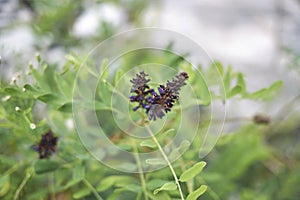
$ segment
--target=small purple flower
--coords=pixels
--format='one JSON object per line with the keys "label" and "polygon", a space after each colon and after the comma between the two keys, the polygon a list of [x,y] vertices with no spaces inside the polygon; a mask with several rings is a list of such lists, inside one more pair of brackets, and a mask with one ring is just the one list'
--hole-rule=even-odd
{"label": "small purple flower", "polygon": [[43,134],[41,139],[39,143],[39,144],[33,146],[32,148],[39,153],[39,158],[41,159],[48,158],[56,151],[56,147],[58,139],[58,138],[54,136],[53,132],[50,129],[47,133]]}

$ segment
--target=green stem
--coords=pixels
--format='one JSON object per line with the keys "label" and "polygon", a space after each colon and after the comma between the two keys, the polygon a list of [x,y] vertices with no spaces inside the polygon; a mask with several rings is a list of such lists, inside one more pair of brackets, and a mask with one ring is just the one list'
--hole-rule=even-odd
{"label": "green stem", "polygon": [[178,179],[174,169],[169,160],[163,149],[160,144],[151,130],[147,125],[146,127],[151,137],[158,147],[162,155],[171,171],[176,183],[182,200],[184,200],[184,198],[182,190]]}
{"label": "green stem", "polygon": [[[194,183],[192,178],[190,181],[189,179],[186,183],[187,189],[189,194],[193,192]],[[182,157],[179,158],[181,171],[185,171],[186,170],[184,160],[183,161]]]}
{"label": "green stem", "polygon": [[54,182],[54,172],[48,174],[49,182],[49,188],[51,199],[51,200],[55,200],[56,199],[55,195],[55,191],[54,187],[55,189]]}
{"label": "green stem", "polygon": [[4,175],[9,175],[16,171],[23,163],[22,161],[14,165],[5,172],[4,171]]}
{"label": "green stem", "polygon": [[135,142],[133,140],[132,142],[134,150],[135,154],[134,152],[135,161],[136,160],[139,172],[139,176],[141,181],[141,184],[144,195],[145,200],[148,200],[147,190],[146,187],[146,183],[143,171],[141,162],[138,154],[138,150]]}
{"label": "green stem", "polygon": [[[190,181],[189,179],[186,183],[187,188],[188,192],[188,193],[192,193],[193,191],[194,183],[192,178]],[[182,158],[183,157],[180,157],[178,158],[179,162],[181,171],[184,172],[186,169],[184,161]],[[176,148],[174,144],[172,144],[172,148]],[[172,143],[171,142],[170,139],[168,142]]]}
{"label": "green stem", "polygon": [[14,196],[13,200],[17,200],[19,197],[20,193],[28,181],[31,177],[33,173],[33,172],[34,171],[32,167],[26,174],[24,178],[19,186],[16,191]]}
{"label": "green stem", "polygon": [[97,191],[89,181],[85,178],[84,177],[83,181],[85,185],[89,188],[96,198],[98,200],[103,200],[103,198],[99,195]]}

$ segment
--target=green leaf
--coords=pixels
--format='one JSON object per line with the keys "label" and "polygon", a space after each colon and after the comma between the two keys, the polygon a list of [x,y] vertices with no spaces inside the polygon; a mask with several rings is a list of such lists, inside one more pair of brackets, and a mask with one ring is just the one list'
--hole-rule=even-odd
{"label": "green leaf", "polygon": [[186,200],[197,200],[197,198],[204,194],[207,189],[207,186],[205,185],[201,185],[198,189],[194,191],[187,196]]}
{"label": "green leaf", "polygon": [[134,178],[130,176],[109,176],[105,178],[104,178],[96,188],[96,189],[98,192],[102,192],[112,187],[112,186],[119,185],[119,187],[122,183],[124,185],[128,185],[128,183],[130,183],[134,182]]}
{"label": "green leaf", "polygon": [[63,187],[59,188],[62,190],[65,190],[77,184],[78,184],[79,181],[77,180],[69,179],[71,180],[66,183],[64,183]]}
{"label": "green leaf", "polygon": [[61,92],[58,86],[58,82],[57,84],[55,76],[56,76],[56,68],[54,67],[47,67],[44,69],[43,78],[46,82],[46,83],[48,86],[50,88],[51,92],[55,93],[59,93]]}
{"label": "green leaf", "polygon": [[[126,191],[130,191],[136,193],[140,193],[142,190],[141,186],[139,185],[127,183],[128,184],[124,184],[120,187],[123,187],[119,190]],[[119,186],[117,185],[116,185],[117,187]]]}
{"label": "green leaf", "polygon": [[232,69],[233,68],[229,67],[228,68],[225,75],[223,79],[224,86],[226,93],[230,91],[231,84],[232,74]]}
{"label": "green leaf", "polygon": [[11,95],[15,95],[15,96],[20,93],[20,90],[16,89],[18,88],[12,87],[6,87],[4,90],[5,93]]}
{"label": "green leaf", "polygon": [[58,162],[53,161],[49,160],[39,160],[35,163],[34,167],[36,175],[37,174],[41,174],[49,172],[54,171],[60,167],[58,166],[60,166]]}
{"label": "green leaf", "polygon": [[34,87],[29,84],[26,84],[22,87],[26,89],[26,91],[34,92],[38,92],[37,91]]}
{"label": "green leaf", "polygon": [[78,163],[80,164],[77,164],[73,170],[73,180],[76,181],[80,181],[84,179],[85,175],[85,168],[82,163]]}
{"label": "green leaf", "polygon": [[110,89],[110,84],[105,80],[101,80],[103,81],[99,81],[98,91],[99,90],[97,93],[100,97],[102,102],[107,105],[110,105],[111,103],[111,101],[112,93]]}
{"label": "green leaf", "polygon": [[160,179],[152,179],[148,181],[147,182],[146,186],[149,190],[153,190],[159,187],[168,182],[168,181]]}
{"label": "green leaf", "polygon": [[237,85],[241,87],[241,92],[243,95],[246,91],[246,86],[243,74],[242,73],[238,73],[237,78]]}
{"label": "green leaf", "polygon": [[145,140],[141,142],[140,145],[140,146],[152,148],[155,148],[156,146],[155,142],[151,140]]}
{"label": "green leaf", "polygon": [[166,135],[171,133],[175,131],[175,129],[170,129],[166,130],[166,131],[162,133],[162,135]]}
{"label": "green leaf", "polygon": [[72,102],[69,102],[65,103],[59,107],[58,108],[59,111],[63,112],[67,112],[71,113],[72,111]]}
{"label": "green leaf", "polygon": [[177,185],[173,182],[169,182],[167,183],[166,183],[159,188],[157,189],[155,189],[153,193],[156,194],[161,191],[170,191],[175,190],[177,189]]}
{"label": "green leaf", "polygon": [[67,76],[60,75],[56,73],[54,77],[55,81],[59,84],[57,84],[58,88],[65,97],[71,99],[73,94],[73,86],[74,82],[73,77],[70,77],[70,75],[75,77],[76,76],[72,74],[68,74],[69,76],[65,75]]}
{"label": "green leaf", "polygon": [[74,54],[72,52],[72,55],[66,55],[65,57],[69,62],[73,64],[78,68],[80,67],[82,63],[78,57]]}
{"label": "green leaf", "polygon": [[135,169],[136,171],[136,164],[135,164],[128,162],[123,162],[123,163],[119,165],[119,169],[120,168],[127,171],[132,171],[132,173]]}
{"label": "green leaf", "polygon": [[180,145],[178,146],[180,147],[178,147],[173,150],[172,151],[169,155],[170,160],[172,160],[177,158],[186,151],[188,147],[189,147],[191,143],[187,140],[183,140],[185,141],[182,141]]}
{"label": "green leaf", "polygon": [[89,104],[95,107],[93,108],[96,110],[114,110],[112,107],[105,104],[99,101],[95,101],[94,104]]}
{"label": "green leaf", "polygon": [[204,106],[205,105],[209,105],[211,101],[211,94],[209,90],[208,85],[204,78],[202,74],[197,73],[196,81],[193,85],[193,88],[197,96]]}
{"label": "green leaf", "polygon": [[0,178],[0,197],[2,197],[6,195],[10,188],[10,179],[9,175],[5,175],[1,177]]}
{"label": "green leaf", "polygon": [[224,72],[224,70],[223,65],[219,62],[214,62],[214,64],[218,71],[221,76],[223,76]]}
{"label": "green leaf", "polygon": [[184,72],[185,71],[189,76],[189,80],[192,82],[194,81],[196,77],[195,74],[196,72],[193,68],[192,64],[187,62],[181,62],[180,66]]}
{"label": "green leaf", "polygon": [[109,65],[109,60],[107,59],[103,59],[102,63],[100,67],[100,76],[101,80],[107,80],[109,73],[109,68],[108,63]]}
{"label": "green leaf", "polygon": [[116,86],[119,80],[120,80],[124,73],[125,72],[121,69],[117,70],[117,71],[115,75],[114,83]]}
{"label": "green leaf", "polygon": [[268,88],[264,88],[257,91],[251,94],[247,94],[243,96],[245,98],[254,99],[269,100],[273,98],[281,87],[282,87],[283,83],[282,81],[276,81]]}
{"label": "green leaf", "polygon": [[206,164],[206,162],[202,161],[197,163],[196,164],[181,174],[180,179],[178,179],[182,182],[185,182],[193,178],[197,175],[202,171]]}
{"label": "green leaf", "polygon": [[[50,91],[50,88],[47,82],[44,78],[44,76],[36,69],[32,68],[31,71],[32,74],[35,80],[41,89],[45,91]],[[44,67],[46,67],[45,65]]]}
{"label": "green leaf", "polygon": [[73,194],[73,198],[76,199],[81,199],[86,196],[90,194],[92,192],[87,188],[82,188],[84,189],[79,189],[78,191]]}
{"label": "green leaf", "polygon": [[165,165],[166,163],[166,161],[162,159],[158,158],[153,158],[155,159],[146,159],[146,161],[144,161],[148,164],[155,165]]}
{"label": "green leaf", "polygon": [[48,103],[57,103],[60,99],[57,95],[50,93],[42,95],[41,95],[37,97],[37,99],[43,102]]}
{"label": "green leaf", "polygon": [[228,93],[226,97],[229,98],[234,96],[240,93],[241,93],[242,89],[239,85],[236,85],[235,87],[231,89],[229,93]]}

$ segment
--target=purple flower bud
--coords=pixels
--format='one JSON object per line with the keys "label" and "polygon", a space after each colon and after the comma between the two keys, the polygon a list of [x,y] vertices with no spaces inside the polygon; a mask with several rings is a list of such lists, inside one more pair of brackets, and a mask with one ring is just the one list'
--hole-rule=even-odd
{"label": "purple flower bud", "polygon": [[159,88],[158,86],[158,90],[160,94],[160,95],[164,95],[165,93],[164,88],[161,84]]}

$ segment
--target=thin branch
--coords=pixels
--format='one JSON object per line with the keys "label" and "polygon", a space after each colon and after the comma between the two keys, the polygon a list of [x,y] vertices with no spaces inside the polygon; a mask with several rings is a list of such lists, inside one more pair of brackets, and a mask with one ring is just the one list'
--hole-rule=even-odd
{"label": "thin branch", "polygon": [[161,153],[168,165],[171,171],[176,183],[182,200],[184,200],[184,198],[182,190],[178,179],[174,169],[169,160],[163,149],[160,144],[151,130],[147,125],[146,127],[151,137],[158,147]]}
{"label": "thin branch", "polygon": [[138,154],[138,150],[135,142],[133,140],[132,142],[134,150],[135,154],[134,152],[135,161],[136,160],[139,172],[139,175],[141,182],[142,189],[144,194],[145,200],[148,200],[147,190],[146,187],[146,183],[143,170],[142,167],[142,165]]}
{"label": "thin branch", "polygon": [[22,191],[26,184],[28,182],[32,175],[34,170],[32,169],[34,168],[30,168],[30,169],[26,174],[24,178],[19,186],[16,191],[14,196],[13,200],[17,200],[19,197],[21,191]]}
{"label": "thin branch", "polygon": [[103,198],[99,195],[97,191],[89,181],[85,178],[84,177],[83,181],[85,185],[89,188],[96,198],[98,200],[103,200]]}

